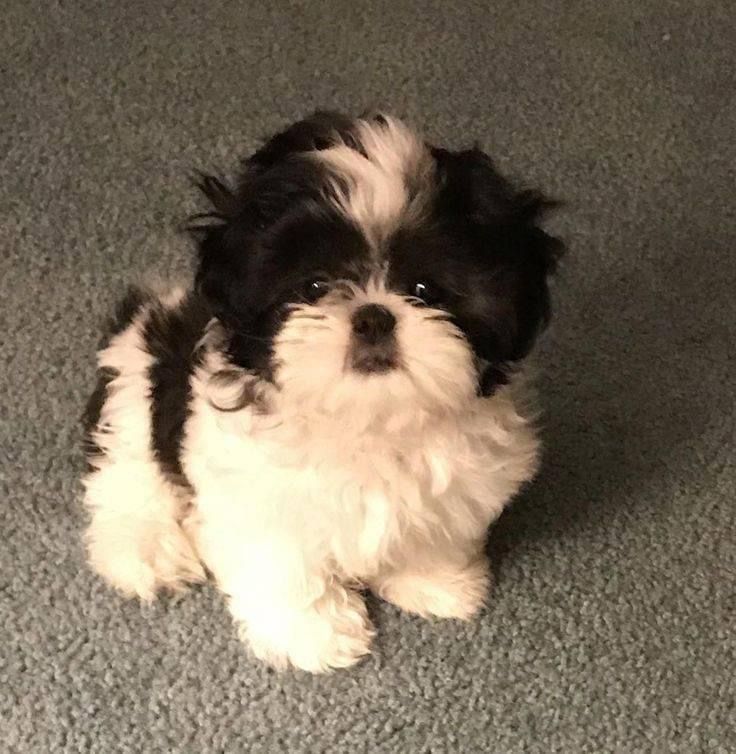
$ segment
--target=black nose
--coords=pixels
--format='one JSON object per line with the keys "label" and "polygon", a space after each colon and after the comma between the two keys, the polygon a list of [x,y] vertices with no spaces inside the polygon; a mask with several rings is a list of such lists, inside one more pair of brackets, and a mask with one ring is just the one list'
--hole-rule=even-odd
{"label": "black nose", "polygon": [[352,325],[354,334],[363,341],[369,344],[377,344],[392,334],[396,324],[396,320],[393,314],[384,306],[377,304],[365,304],[355,311],[352,316]]}

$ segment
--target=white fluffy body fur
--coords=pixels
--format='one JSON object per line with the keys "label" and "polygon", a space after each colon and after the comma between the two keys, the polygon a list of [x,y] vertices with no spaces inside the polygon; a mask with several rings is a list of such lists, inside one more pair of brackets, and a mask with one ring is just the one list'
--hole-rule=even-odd
{"label": "white fluffy body fur", "polygon": [[[184,293],[153,296],[99,355],[99,366],[113,374],[93,437],[99,449],[85,480],[87,505],[92,517],[87,539],[91,564],[106,580],[126,594],[150,600],[160,588],[179,589],[211,573],[227,599],[239,631],[257,656],[277,667],[292,666],[315,672],[349,666],[369,651],[374,632],[359,590],[365,587],[408,611],[426,616],[468,619],[485,603],[490,577],[484,544],[488,526],[537,467],[538,443],[521,372],[487,398],[477,395],[477,362],[469,344],[452,322],[388,289],[381,273],[364,285],[342,285],[315,304],[296,305],[274,341],[275,371],[270,382],[231,365],[223,349],[221,323],[212,319],[201,341],[202,357],[190,376],[190,398],[180,460],[189,485],[176,484],[161,471],[151,445],[151,356],[141,336],[152,306],[176,311]],[[404,214],[420,211],[421,197],[408,195],[402,175],[431,170],[420,140],[393,122],[379,131],[361,126],[365,156],[340,145],[317,155],[344,179],[335,200],[376,246]],[[395,315],[399,367],[379,375],[360,374],[346,367],[351,341],[351,314],[363,303],[380,303]],[[237,398],[249,390],[254,398],[241,406]]]}

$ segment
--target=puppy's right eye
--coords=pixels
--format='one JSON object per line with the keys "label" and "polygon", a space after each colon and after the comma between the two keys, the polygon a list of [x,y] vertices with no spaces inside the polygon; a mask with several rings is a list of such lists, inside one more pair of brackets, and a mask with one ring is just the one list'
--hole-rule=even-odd
{"label": "puppy's right eye", "polygon": [[304,300],[308,303],[314,303],[327,293],[329,289],[329,284],[324,280],[319,278],[310,281],[305,285],[302,293]]}

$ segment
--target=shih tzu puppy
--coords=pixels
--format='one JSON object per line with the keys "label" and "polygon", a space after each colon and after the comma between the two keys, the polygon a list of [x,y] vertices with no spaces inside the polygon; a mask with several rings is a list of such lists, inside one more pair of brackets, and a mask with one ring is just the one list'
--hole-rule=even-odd
{"label": "shih tzu puppy", "polygon": [[480,150],[452,151],[432,146],[396,118],[380,116],[355,119],[321,111],[276,135],[244,162],[236,184],[205,175],[199,183],[212,208],[192,224],[200,255],[192,289],[130,290],[99,354],[99,383],[87,407],[85,500],[92,519],[86,537],[91,566],[122,593],[150,600],[161,589],[180,589],[210,573],[225,596],[240,633],[256,656],[278,667],[289,665],[315,672],[349,666],[369,651],[373,632],[360,591],[363,587],[406,610],[423,616],[468,619],[483,605],[490,582],[484,546],[488,526],[537,468],[539,441],[524,396],[522,363],[550,312],[547,280],[563,247],[537,224],[549,203],[540,193],[515,188]]}

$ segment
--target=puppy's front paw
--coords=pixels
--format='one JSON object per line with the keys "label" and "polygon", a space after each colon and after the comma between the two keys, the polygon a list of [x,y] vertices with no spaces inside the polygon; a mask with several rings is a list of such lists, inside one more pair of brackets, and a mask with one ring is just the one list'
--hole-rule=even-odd
{"label": "puppy's front paw", "polygon": [[440,564],[432,570],[412,571],[401,571],[387,576],[377,584],[377,592],[381,597],[405,610],[425,617],[430,616],[468,620],[483,606],[490,586],[490,576],[488,560],[484,557],[462,568],[452,565]]}
{"label": "puppy's front paw", "polygon": [[331,669],[349,667],[369,653],[374,631],[368,618],[364,602],[358,595],[350,591],[342,591],[337,594],[327,594],[307,609],[301,610],[285,609],[273,611],[249,619],[241,628],[241,636],[250,644],[254,655],[281,670],[289,665],[313,673],[327,672]]}
{"label": "puppy's front paw", "polygon": [[121,517],[110,522],[97,517],[87,531],[88,558],[92,566],[106,581],[129,597],[138,597],[144,601],[152,601],[158,590],[182,591],[190,584],[205,581],[204,570],[190,541],[176,522],[148,521],[142,522]]}

